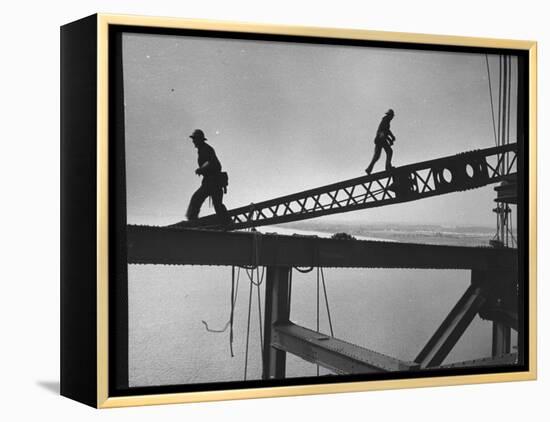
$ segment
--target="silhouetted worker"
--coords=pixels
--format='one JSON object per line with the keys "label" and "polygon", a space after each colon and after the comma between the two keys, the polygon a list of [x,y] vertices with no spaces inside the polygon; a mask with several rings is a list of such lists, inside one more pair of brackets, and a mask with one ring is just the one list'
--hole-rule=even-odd
{"label": "silhouetted worker", "polygon": [[221,164],[217,157],[214,149],[204,141],[208,140],[206,139],[203,130],[197,129],[190,136],[194,145],[198,151],[198,167],[195,171],[196,174],[203,176],[201,185],[197,191],[192,195],[187,212],[187,220],[192,221],[197,220],[200,209],[206,198],[211,197],[216,213],[222,225],[228,225],[231,221],[226,208],[222,202],[225,187],[227,186],[227,181],[223,176]]}
{"label": "silhouetted worker", "polygon": [[381,121],[378,128],[374,142],[375,146],[374,154],[370,164],[365,170],[366,174],[370,174],[375,164],[381,156],[381,150],[384,149],[386,156],[386,160],[385,169],[389,171],[392,167],[391,162],[393,151],[391,147],[396,139],[390,129],[390,123],[394,116],[394,110],[389,109]]}

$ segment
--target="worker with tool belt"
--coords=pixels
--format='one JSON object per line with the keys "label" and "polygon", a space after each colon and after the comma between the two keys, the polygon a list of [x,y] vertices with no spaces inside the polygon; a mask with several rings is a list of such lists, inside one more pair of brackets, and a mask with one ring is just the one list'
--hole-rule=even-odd
{"label": "worker with tool belt", "polygon": [[392,146],[396,139],[390,129],[390,123],[394,116],[394,110],[389,109],[381,121],[378,128],[374,142],[375,144],[375,149],[373,157],[370,164],[365,170],[366,174],[371,174],[373,167],[380,157],[382,148],[386,154],[386,162],[385,166],[386,172],[392,168],[391,161],[393,153]]}
{"label": "worker with tool belt", "polygon": [[193,221],[197,219],[201,207],[207,197],[211,198],[217,215],[222,225],[228,225],[231,221],[226,208],[222,202],[223,194],[227,192],[228,178],[227,173],[222,171],[221,163],[217,157],[215,151],[207,142],[203,130],[197,129],[190,135],[191,139],[198,152],[198,167],[194,173],[203,177],[201,185],[196,192],[192,195],[186,216],[189,221]]}

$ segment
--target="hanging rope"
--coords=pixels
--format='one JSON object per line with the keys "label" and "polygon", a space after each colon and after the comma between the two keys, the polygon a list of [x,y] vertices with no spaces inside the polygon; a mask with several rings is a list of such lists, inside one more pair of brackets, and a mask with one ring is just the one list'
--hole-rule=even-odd
{"label": "hanging rope", "polygon": [[[261,352],[263,351],[263,336],[262,327],[261,304],[260,286],[262,285],[265,272],[265,266],[262,270],[261,277],[258,268],[256,265],[256,273],[257,281],[254,281],[254,270],[246,270],[246,272],[250,282],[249,296],[247,320],[247,326],[246,341],[245,352],[244,379],[245,381],[247,379],[248,365],[249,348],[250,334],[250,325],[252,309],[252,296],[253,286],[257,286],[258,298],[259,323],[260,341]],[[263,353],[261,353],[262,358],[262,365],[264,365],[263,358]]]}
{"label": "hanging rope", "polygon": [[[323,268],[318,266],[317,268],[316,287],[316,332],[320,334],[320,282],[322,283],[323,291],[325,302],[330,331],[331,337],[334,337],[334,333],[330,309],[327,292],[326,285]],[[317,376],[319,376],[320,367],[317,363]]]}
{"label": "hanging rope", "polygon": [[[247,378],[248,358],[249,347],[250,325],[251,310],[252,304],[252,290],[253,284],[252,282],[250,283],[249,294],[248,308],[247,325],[245,355],[244,378],[245,382]],[[248,270],[247,273],[248,275]]]}
{"label": "hanging rope", "polygon": [[211,333],[221,333],[225,332],[230,325],[230,321],[227,321],[223,327],[224,328],[218,329],[210,328],[209,324],[206,321],[202,320],[201,321],[205,326],[206,331],[210,332]]}
{"label": "hanging rope", "polygon": [[262,358],[262,370],[265,365],[263,357],[263,326],[261,306],[261,286],[263,282],[265,273],[265,267],[262,267],[261,275],[259,270],[261,234],[253,228],[250,230],[253,234],[252,239],[252,254],[251,261],[253,265],[245,266],[237,266],[237,276],[235,279],[235,266],[232,266],[231,278],[230,313],[229,319],[221,329],[210,328],[209,324],[205,320],[201,320],[207,332],[214,333],[222,333],[230,329],[229,338],[231,357],[234,357],[233,345],[234,335],[233,327],[234,321],[234,314],[238,292],[240,273],[241,268],[245,270],[250,282],[247,321],[246,344],[245,356],[244,379],[245,381],[247,378],[250,335],[250,327],[252,308],[252,291],[255,286],[257,291],[258,314],[260,345],[260,351]]}
{"label": "hanging rope", "polygon": [[252,239],[252,254],[251,261],[255,264],[251,265],[242,265],[239,267],[249,270],[253,270],[257,268],[259,264],[260,254],[260,249],[261,233],[256,230],[253,226],[249,231],[249,232],[253,234]]}
{"label": "hanging rope", "polygon": [[[260,298],[260,293],[259,291],[261,280],[256,283],[254,281],[254,270],[258,270],[259,258],[259,239],[260,233],[253,228],[249,231],[253,233],[252,242],[253,240],[252,249],[252,262],[255,264],[251,266],[243,266],[250,281],[249,290],[249,295],[247,319],[246,346],[245,347],[245,357],[244,374],[243,378],[246,382],[247,377],[249,348],[250,332],[250,325],[252,305],[252,294],[253,286],[257,286],[258,290],[258,301]],[[251,213],[253,213],[253,204],[251,204]],[[259,304],[259,312],[261,313],[260,306],[260,301]],[[261,321],[260,323],[260,331],[261,329]],[[263,337],[261,333],[259,337]],[[260,322],[261,320],[261,314],[260,315]],[[262,279],[263,277],[263,271],[262,273]],[[259,272],[258,274],[258,280],[259,278]]]}
{"label": "hanging rope", "polygon": [[263,269],[260,277],[259,269],[257,266],[256,271],[256,278],[257,282],[254,281],[254,273],[252,269],[250,273],[247,270],[247,274],[251,285],[256,286],[257,294],[258,311],[259,319],[259,325],[260,343],[261,349],[263,352],[263,335],[262,324],[261,301],[261,294],[260,287],[263,283],[264,276],[265,272],[265,267],[261,268]]}
{"label": "hanging rope", "polygon": [[[317,267],[316,291],[316,330],[318,334],[320,331],[320,324],[319,307],[320,309],[319,302],[319,276],[320,270],[319,272],[320,267]],[[319,376],[319,370],[320,368],[318,363],[316,367],[317,376]]]}
{"label": "hanging rope", "polygon": [[239,281],[240,275],[240,267],[238,270],[236,280],[235,277],[235,266],[232,266],[232,280],[230,302],[230,314],[229,319],[221,329],[216,329],[210,328],[209,324],[204,320],[201,321],[204,325],[207,332],[214,333],[224,333],[229,327],[230,331],[229,340],[231,357],[234,357],[233,345],[234,333],[233,335],[234,313],[235,307],[238,294]]}
{"label": "hanging rope", "polygon": [[311,267],[302,269],[298,267],[292,267],[295,269],[299,272],[304,274],[307,273],[311,272],[314,268],[313,266]]}
{"label": "hanging rope", "polygon": [[324,294],[327,313],[331,337],[334,337],[334,333],[333,328],[331,314],[328,299],[325,281],[323,268],[321,268],[321,272],[322,282]]}
{"label": "hanging rope", "polygon": [[292,272],[293,268],[291,267],[289,271],[289,280],[288,297],[288,302],[291,306],[292,303],[291,301],[292,285]]}
{"label": "hanging rope", "polygon": [[[232,275],[231,296],[232,300],[231,300],[230,323],[230,349],[231,357],[234,357],[233,345],[234,333],[233,329],[234,319],[234,311],[236,298],[235,287],[235,268],[236,267],[232,266]],[[239,270],[239,275],[240,273],[240,268]],[[237,279],[237,284],[238,282],[238,277]]]}
{"label": "hanging rope", "polygon": [[263,326],[262,322],[261,301],[261,296],[260,287],[263,281],[263,278],[265,267],[262,270],[262,275],[260,279],[258,267],[256,270],[257,279],[259,279],[256,290],[257,290],[258,315],[259,317],[259,326],[260,346],[260,355],[262,359],[262,373],[264,365],[263,346]]}
{"label": "hanging rope", "polygon": [[[249,266],[237,266],[237,276],[235,279],[235,266],[232,266],[231,279],[232,277],[230,301],[230,315],[228,320],[221,329],[210,328],[209,324],[205,320],[201,320],[207,332],[214,333],[222,333],[230,329],[229,338],[231,357],[234,357],[233,345],[234,335],[233,324],[234,326],[234,314],[235,310],[239,284],[240,273],[241,267],[245,270],[250,283],[247,322],[246,345],[245,357],[244,380],[247,379],[250,332],[250,326],[252,303],[252,290],[255,285],[257,293],[260,343],[261,352],[263,352],[263,329],[261,305],[261,292],[260,288],[263,282],[265,271],[265,267],[262,268],[261,276],[259,270],[260,248],[260,235],[262,234],[251,228],[253,234],[252,241],[252,259],[253,265]],[[263,353],[261,353],[262,359],[262,365],[264,365],[263,358]],[[254,270],[256,273],[256,278],[254,275]]]}
{"label": "hanging rope", "polygon": [[[253,290],[255,286],[257,293],[260,351],[262,359],[262,371],[265,366],[263,351],[264,342],[263,329],[263,321],[261,307],[261,285],[263,284],[265,273],[265,267],[262,267],[261,274],[259,267],[260,245],[259,239],[260,233],[253,235],[252,260],[255,265],[249,266],[232,266],[231,277],[230,315],[228,320],[222,329],[216,329],[210,328],[208,322],[201,320],[208,332],[217,333],[223,333],[229,328],[229,340],[231,357],[234,357],[233,345],[234,335],[233,327],[234,321],[234,315],[238,293],[241,267],[245,270],[249,280],[249,291],[245,353],[244,380],[246,380],[248,375],[249,352],[250,346],[250,332],[253,296]],[[331,336],[334,337],[331,313],[328,298],[324,273],[323,269],[318,266],[314,266],[307,268],[295,268],[301,273],[309,273],[315,268],[317,269],[316,292],[316,327],[318,334],[320,331],[320,288],[322,283],[323,291]],[[289,273],[289,281],[288,300],[291,301],[292,283],[292,267]],[[317,375],[319,375],[320,368],[317,364]]]}

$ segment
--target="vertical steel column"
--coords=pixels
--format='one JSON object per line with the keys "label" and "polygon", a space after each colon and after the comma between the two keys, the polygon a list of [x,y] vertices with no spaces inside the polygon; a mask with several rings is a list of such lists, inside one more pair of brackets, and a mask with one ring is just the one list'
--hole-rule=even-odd
{"label": "vertical steel column", "polygon": [[286,363],[286,352],[278,349],[272,346],[272,341],[273,325],[277,323],[284,323],[289,321],[290,307],[290,299],[289,282],[290,268],[286,267],[268,266],[266,276],[265,307],[264,339],[263,354],[263,371],[262,378],[265,379],[277,378],[281,379],[285,377]]}
{"label": "vertical steel column", "polygon": [[494,357],[501,356],[505,354],[510,353],[511,343],[511,329],[507,326],[501,323],[497,322],[493,322],[492,335],[492,356]]}
{"label": "vertical steel column", "polygon": [[483,289],[486,300],[484,307],[479,313],[481,318],[492,321],[492,357],[498,357],[510,353],[511,345],[511,328],[518,328],[517,319],[518,306],[517,303],[517,291],[516,274],[512,271],[472,271],[472,283],[479,286]]}

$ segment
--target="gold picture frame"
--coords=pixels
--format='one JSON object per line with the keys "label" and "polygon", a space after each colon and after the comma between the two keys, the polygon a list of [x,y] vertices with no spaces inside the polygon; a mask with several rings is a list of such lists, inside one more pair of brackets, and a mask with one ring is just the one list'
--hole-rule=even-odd
{"label": "gold picture frame", "polygon": [[[533,41],[526,41],[345,29],[266,25],[188,19],[98,14],[62,27],[62,290],[61,331],[62,341],[61,394],[92,406],[100,408],[303,395],[514,381],[535,380],[537,373],[536,269],[537,233],[537,144],[537,44]],[[114,103],[109,81],[112,59],[109,50],[113,44],[111,29],[115,27],[175,31],[208,31],[266,37],[279,36],[346,42],[363,42],[408,45],[429,49],[448,48],[513,51],[525,55],[528,72],[526,91],[528,107],[525,123],[529,135],[526,140],[528,173],[524,175],[528,189],[526,193],[528,214],[519,222],[527,226],[528,249],[523,268],[528,274],[526,290],[528,332],[524,333],[527,348],[526,367],[502,372],[472,373],[361,381],[350,381],[296,385],[275,385],[195,391],[173,391],[152,394],[112,395],[109,382],[112,370],[113,324],[113,299],[110,295],[110,258],[110,231],[115,227],[110,219],[113,194],[110,171],[116,158],[111,156],[110,138],[114,130],[109,121]],[[74,246],[80,242],[92,242],[89,237],[90,229],[94,234],[93,245],[87,245],[88,251],[77,251]],[[96,159],[84,163],[92,153]],[[82,178],[82,183],[74,183],[75,178]],[[89,191],[83,192],[87,182]]]}

